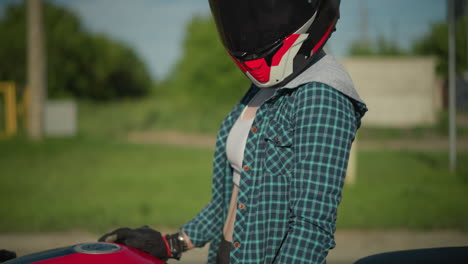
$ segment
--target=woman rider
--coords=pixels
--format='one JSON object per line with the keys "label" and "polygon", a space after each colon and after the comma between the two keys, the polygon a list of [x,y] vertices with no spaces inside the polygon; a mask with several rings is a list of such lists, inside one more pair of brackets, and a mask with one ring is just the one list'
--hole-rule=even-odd
{"label": "woman rider", "polygon": [[227,51],[237,65],[252,82],[250,89],[224,120],[218,133],[214,161],[211,200],[205,208],[175,234],[163,236],[157,231],[147,227],[133,229],[121,228],[103,236],[100,241],[115,242],[138,248],[164,260],[171,258],[179,259],[184,251],[210,243],[208,263],[324,263],[329,250],[334,247],[335,224],[351,146],[362,117],[367,110],[364,103],[355,90],[348,74],[334,58],[323,51],[323,47],[335,29],[339,16],[340,0],[208,0],[220,37]]}

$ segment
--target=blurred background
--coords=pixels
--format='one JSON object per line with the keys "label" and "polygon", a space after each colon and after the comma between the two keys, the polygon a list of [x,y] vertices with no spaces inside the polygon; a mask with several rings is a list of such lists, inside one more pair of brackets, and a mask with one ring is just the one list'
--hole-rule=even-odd
{"label": "blurred background", "polygon": [[[223,118],[247,90],[249,83],[231,60],[220,43],[206,0],[74,0],[0,0],[0,247],[17,251],[20,255],[50,248],[95,240],[100,234],[116,227],[149,225],[165,232],[172,232],[195,215],[210,199],[212,157],[216,132]],[[468,245],[468,1],[422,0],[350,0],[342,2],[342,13],[337,30],[325,49],[338,58],[349,71],[362,98],[367,102],[369,109],[354,144],[338,216],[337,248],[330,252],[329,263],[349,263],[366,255],[385,251],[426,247]],[[206,248],[189,254],[182,263],[204,263]]]}

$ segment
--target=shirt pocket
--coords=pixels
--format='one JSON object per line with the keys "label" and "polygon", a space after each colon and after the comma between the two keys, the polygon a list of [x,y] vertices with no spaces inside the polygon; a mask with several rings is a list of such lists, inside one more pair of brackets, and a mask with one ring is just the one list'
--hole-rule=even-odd
{"label": "shirt pocket", "polygon": [[275,121],[272,121],[267,129],[265,136],[266,145],[265,152],[265,157],[264,162],[265,172],[270,175],[289,175],[292,167],[293,151],[293,133],[292,129],[285,125]]}

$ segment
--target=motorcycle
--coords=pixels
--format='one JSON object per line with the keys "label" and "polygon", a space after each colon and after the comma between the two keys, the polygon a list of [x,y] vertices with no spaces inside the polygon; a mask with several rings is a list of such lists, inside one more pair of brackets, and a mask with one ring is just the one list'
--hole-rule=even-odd
{"label": "motorcycle", "polygon": [[113,243],[98,242],[96,243],[87,243],[74,245],[66,247],[44,251],[16,258],[14,252],[7,251],[3,251],[5,258],[10,259],[2,264],[32,264],[36,263],[45,264],[119,264],[165,264],[165,262],[139,250],[122,245]]}

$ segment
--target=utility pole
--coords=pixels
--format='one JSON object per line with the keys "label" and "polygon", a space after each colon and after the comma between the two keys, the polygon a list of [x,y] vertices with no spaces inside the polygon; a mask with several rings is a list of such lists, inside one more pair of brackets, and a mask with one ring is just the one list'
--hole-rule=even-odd
{"label": "utility pole", "polygon": [[28,122],[28,134],[31,139],[38,141],[43,138],[44,110],[44,104],[47,97],[46,64],[46,60],[44,38],[43,20],[42,11],[42,0],[27,0],[27,41],[28,59],[27,63],[28,67],[28,86],[30,90]]}
{"label": "utility pole", "polygon": [[449,40],[449,96],[449,163],[449,167],[451,172],[455,172],[456,168],[457,151],[456,146],[457,137],[456,132],[456,35],[455,4],[455,0],[448,0],[448,8]]}
{"label": "utility pole", "polygon": [[466,25],[468,18],[468,4],[467,0],[463,0],[464,5],[463,6],[463,12],[462,16],[464,17],[465,22],[465,40],[466,58],[466,62],[468,66],[468,26],[466,26]]}

